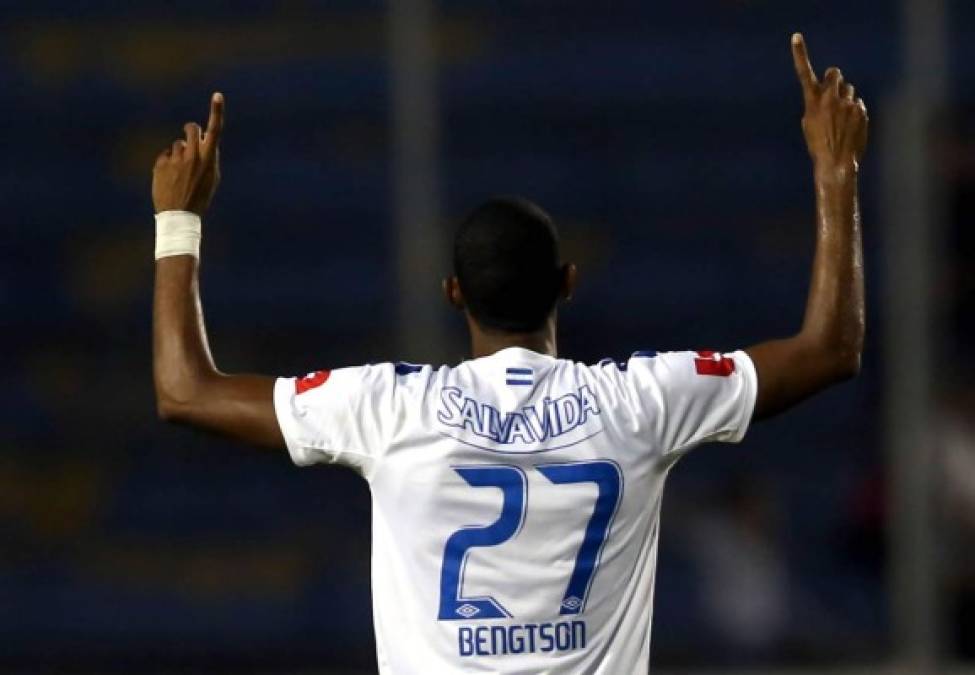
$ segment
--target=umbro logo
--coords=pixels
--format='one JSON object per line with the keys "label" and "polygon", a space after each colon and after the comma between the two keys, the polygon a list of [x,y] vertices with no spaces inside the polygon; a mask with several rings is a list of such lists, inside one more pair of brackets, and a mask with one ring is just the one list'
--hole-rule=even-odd
{"label": "umbro logo", "polygon": [[456,609],[456,613],[462,616],[467,619],[469,619],[480,612],[480,609],[470,604],[466,603]]}
{"label": "umbro logo", "polygon": [[579,598],[574,596],[569,597],[564,599],[561,604],[565,608],[573,611],[577,611],[581,606],[582,602]]}

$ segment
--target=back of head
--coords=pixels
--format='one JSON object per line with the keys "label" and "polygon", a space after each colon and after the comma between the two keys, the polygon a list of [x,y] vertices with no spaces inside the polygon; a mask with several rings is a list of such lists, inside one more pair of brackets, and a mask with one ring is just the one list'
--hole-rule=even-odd
{"label": "back of head", "polygon": [[474,210],[461,224],[456,234],[454,248],[454,267],[469,313],[482,328],[519,333],[535,332],[543,326],[557,303],[561,282],[558,236],[550,217],[538,206],[526,199],[515,197],[501,197],[491,199]]}

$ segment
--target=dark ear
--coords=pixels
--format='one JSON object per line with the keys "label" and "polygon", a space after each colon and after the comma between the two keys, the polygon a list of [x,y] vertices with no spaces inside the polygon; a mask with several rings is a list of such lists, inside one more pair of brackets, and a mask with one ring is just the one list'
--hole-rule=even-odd
{"label": "dark ear", "polygon": [[461,290],[458,278],[455,275],[442,279],[442,288],[445,299],[452,307],[459,310],[463,310],[465,306],[464,298]]}
{"label": "dark ear", "polygon": [[567,301],[571,300],[576,288],[577,282],[577,266],[573,263],[567,263],[562,266],[561,271],[562,276],[560,290],[560,298]]}

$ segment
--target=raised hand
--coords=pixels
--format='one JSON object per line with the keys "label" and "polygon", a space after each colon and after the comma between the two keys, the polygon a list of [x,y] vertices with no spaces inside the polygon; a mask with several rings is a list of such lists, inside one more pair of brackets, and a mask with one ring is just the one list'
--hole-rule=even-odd
{"label": "raised hand", "polygon": [[184,125],[185,138],[176,140],[171,146],[160,153],[154,165],[152,185],[152,194],[155,211],[182,210],[192,212],[202,216],[210,204],[220,180],[219,157],[219,146],[224,120],[224,99],[222,93],[213,93],[211,100],[209,118],[205,134],[197,123],[189,122]]}
{"label": "raised hand", "polygon": [[809,152],[817,166],[857,169],[865,150],[868,132],[868,119],[866,107],[861,98],[855,98],[855,90],[852,84],[845,81],[839,67],[830,67],[825,71],[823,80],[819,81],[810,63],[803,36],[798,32],[792,36],[792,53],[796,72],[803,91],[805,111],[802,121],[802,127]]}

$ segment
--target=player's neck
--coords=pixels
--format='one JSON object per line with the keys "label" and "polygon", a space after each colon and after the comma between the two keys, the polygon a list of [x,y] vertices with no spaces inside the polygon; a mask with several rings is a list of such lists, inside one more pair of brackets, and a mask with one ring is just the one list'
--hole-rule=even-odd
{"label": "player's neck", "polygon": [[485,330],[469,319],[468,323],[470,328],[472,353],[473,358],[478,358],[490,355],[506,348],[517,347],[552,356],[557,356],[556,329],[556,323],[553,316],[540,330],[528,333],[514,333],[499,331]]}

